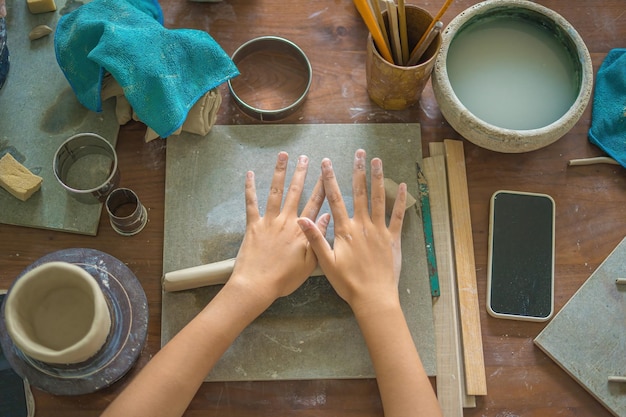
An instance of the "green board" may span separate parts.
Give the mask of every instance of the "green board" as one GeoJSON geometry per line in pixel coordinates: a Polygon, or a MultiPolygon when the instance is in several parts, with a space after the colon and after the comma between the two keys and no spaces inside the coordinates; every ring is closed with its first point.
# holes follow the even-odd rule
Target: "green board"
{"type": "Polygon", "coordinates": [[[610,411],[617,417],[626,417],[626,384],[622,382],[608,382],[608,376],[626,376],[626,285],[616,285],[616,279],[626,277],[626,239],[624,239],[572,297],[537,337],[535,343],[610,411]]]}
{"type": "MultiPolygon", "coordinates": [[[[289,178],[293,172],[296,157],[303,153],[310,158],[309,173],[305,187],[305,195],[309,195],[319,174],[322,157],[331,157],[347,206],[352,204],[351,180],[354,151],[360,147],[367,151],[368,159],[378,155],[383,161],[385,176],[397,182],[406,182],[411,193],[417,195],[416,161],[421,159],[421,138],[419,124],[359,124],[320,125],[281,125],[217,126],[205,137],[186,135],[168,139],[166,171],[164,250],[164,273],[235,257],[245,230],[244,179],[247,169],[255,172],[258,196],[262,212],[278,152],[285,149],[290,155],[289,178]]],[[[208,377],[212,381],[365,378],[374,376],[366,346],[350,309],[336,294],[325,277],[312,277],[292,295],[279,300],[245,330],[222,358],[208,377]]],[[[403,231],[403,264],[399,290],[402,305],[422,360],[428,373],[435,375],[434,324],[422,222],[414,206],[407,213],[403,231]]],[[[162,300],[162,344],[166,343],[214,297],[220,285],[172,293],[164,292],[162,300]]],[[[326,202],[323,211],[329,211],[326,202]]]]}
{"type": "MultiPolygon", "coordinates": [[[[57,148],[69,137],[78,133],[91,132],[99,134],[115,145],[119,128],[114,111],[114,100],[105,101],[103,113],[90,112],[78,102],[56,61],[54,49],[54,34],[34,41],[29,41],[28,32],[37,25],[44,24],[54,29],[60,16],[69,10],[63,0],[56,1],[58,11],[33,15],[29,11],[25,1],[9,0],[7,6],[7,43],[10,53],[11,68],[4,86],[0,91],[0,157],[8,153],[35,174],[43,178],[42,188],[24,203],[0,187],[0,223],[57,230],[96,236],[102,204],[88,205],[80,203],[71,198],[56,180],[52,168],[53,158],[57,148]]],[[[68,5],[82,4],[67,0],[68,5]]]]}

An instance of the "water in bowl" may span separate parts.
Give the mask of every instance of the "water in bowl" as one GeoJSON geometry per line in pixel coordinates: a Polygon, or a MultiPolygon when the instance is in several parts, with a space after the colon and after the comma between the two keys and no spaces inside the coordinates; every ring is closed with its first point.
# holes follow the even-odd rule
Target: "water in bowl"
{"type": "Polygon", "coordinates": [[[558,36],[544,25],[525,17],[510,15],[486,18],[469,24],[459,32],[451,43],[447,58],[447,70],[452,89],[464,106],[478,118],[500,128],[522,130],[542,128],[556,121],[564,115],[576,100],[580,83],[579,75],[572,54],[558,36]]]}

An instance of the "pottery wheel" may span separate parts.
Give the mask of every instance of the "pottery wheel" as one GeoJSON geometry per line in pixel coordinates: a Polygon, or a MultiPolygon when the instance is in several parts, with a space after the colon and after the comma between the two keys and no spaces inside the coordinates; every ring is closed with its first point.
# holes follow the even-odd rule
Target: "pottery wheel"
{"type": "Polygon", "coordinates": [[[17,281],[27,272],[36,267],[47,262],[60,261],[71,263],[82,267],[96,279],[106,298],[111,314],[111,332],[105,344],[97,354],[85,362],[65,365],[43,363],[27,356],[14,345],[6,330],[4,310],[4,302],[0,314],[0,343],[7,359],[14,370],[32,385],[54,395],[78,395],[93,392],[110,385],[122,377],[133,365],[137,359],[145,342],[147,334],[148,314],[147,299],[140,283],[130,269],[119,260],[110,255],[93,249],[73,248],[51,253],[39,259],[29,266],[18,276],[17,281]]]}

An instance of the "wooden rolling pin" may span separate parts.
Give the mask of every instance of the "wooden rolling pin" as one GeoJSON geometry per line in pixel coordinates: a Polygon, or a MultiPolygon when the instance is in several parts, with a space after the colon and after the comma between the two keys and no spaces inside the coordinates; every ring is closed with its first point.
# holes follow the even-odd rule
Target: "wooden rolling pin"
{"type": "MultiPolygon", "coordinates": [[[[232,273],[235,262],[235,258],[231,258],[226,260],[184,269],[165,273],[163,279],[163,287],[165,291],[170,292],[179,291],[213,285],[225,284],[232,273]]],[[[398,184],[394,181],[385,177],[384,183],[386,194],[386,212],[388,215],[391,213],[397,192],[398,184]]],[[[411,194],[407,194],[406,210],[416,204],[416,200],[411,194]]],[[[324,274],[318,265],[310,276],[322,276],[324,274]]]]}
{"type": "MultiPolygon", "coordinates": [[[[185,290],[212,285],[225,284],[229,278],[233,270],[235,262],[235,258],[231,258],[226,260],[184,269],[165,273],[163,280],[163,287],[165,291],[172,292],[185,290]]],[[[324,275],[321,269],[318,265],[310,276],[320,276],[324,275]]]]}

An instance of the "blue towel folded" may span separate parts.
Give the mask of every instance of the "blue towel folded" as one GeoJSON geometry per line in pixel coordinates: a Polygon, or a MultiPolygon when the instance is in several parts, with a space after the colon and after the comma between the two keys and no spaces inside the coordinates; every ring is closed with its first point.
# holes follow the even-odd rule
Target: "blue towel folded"
{"type": "Polygon", "coordinates": [[[102,110],[100,92],[105,71],[109,72],[121,86],[127,99],[140,120],[165,138],[181,127],[194,103],[208,91],[239,74],[238,70],[230,58],[213,38],[204,31],[189,29],[168,29],[164,27],[161,7],[156,0],[93,0],[61,18],[58,23],[55,35],[55,49],[57,61],[79,100],[85,107],[98,112],[102,110]]]}
{"type": "Polygon", "coordinates": [[[597,74],[593,103],[591,127],[588,134],[590,142],[596,145],[626,168],[626,49],[612,49],[602,63],[597,74]]]}

